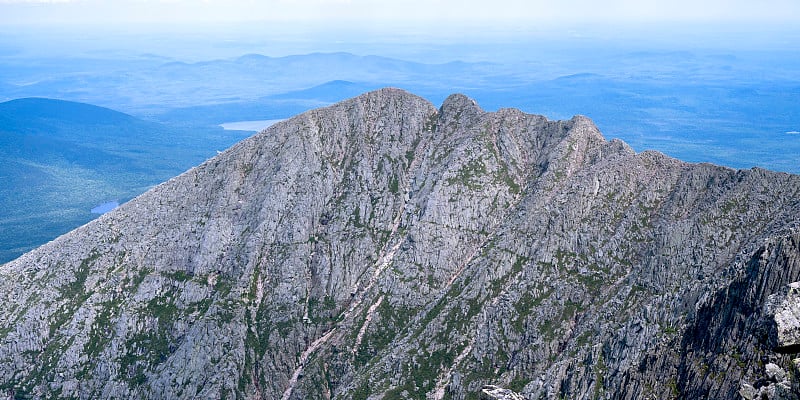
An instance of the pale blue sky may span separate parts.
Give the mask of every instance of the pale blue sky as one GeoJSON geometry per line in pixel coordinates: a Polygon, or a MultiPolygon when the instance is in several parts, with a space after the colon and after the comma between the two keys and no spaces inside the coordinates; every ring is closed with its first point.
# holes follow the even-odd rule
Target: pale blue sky
{"type": "Polygon", "coordinates": [[[180,23],[275,21],[286,22],[338,24],[379,24],[384,23],[425,24],[446,23],[455,24],[518,25],[572,23],[621,23],[678,22],[701,23],[706,22],[738,24],[743,23],[800,23],[800,0],[609,0],[605,1],[577,0],[366,0],[115,0],[0,0],[0,24],[43,24],[54,25],[75,24],[180,23]]]}

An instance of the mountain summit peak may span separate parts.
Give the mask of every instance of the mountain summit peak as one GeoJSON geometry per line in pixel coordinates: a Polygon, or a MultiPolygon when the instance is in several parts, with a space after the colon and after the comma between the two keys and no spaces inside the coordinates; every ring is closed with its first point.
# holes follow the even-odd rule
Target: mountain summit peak
{"type": "Polygon", "coordinates": [[[440,118],[444,121],[459,121],[468,124],[480,117],[484,112],[476,101],[462,94],[452,94],[446,98],[439,110],[440,114],[440,118]]]}

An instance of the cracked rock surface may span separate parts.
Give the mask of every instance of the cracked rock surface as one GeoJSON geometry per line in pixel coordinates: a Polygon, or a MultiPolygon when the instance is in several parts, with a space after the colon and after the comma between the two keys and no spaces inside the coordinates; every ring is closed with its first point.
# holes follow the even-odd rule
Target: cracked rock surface
{"type": "Polygon", "coordinates": [[[766,305],[768,314],[772,316],[775,327],[775,345],[777,350],[782,352],[793,353],[800,352],[800,282],[793,282],[786,286],[781,291],[770,296],[766,305]]]}
{"type": "Polygon", "coordinates": [[[792,347],[776,345],[777,332],[797,332],[797,319],[776,317],[797,306],[798,299],[784,296],[788,284],[800,280],[800,177],[790,174],[685,163],[651,151],[636,153],[620,140],[606,140],[586,116],[558,122],[509,108],[487,113],[465,95],[451,95],[440,108],[400,89],[382,89],[281,122],[88,224],[0,267],[0,394],[20,398],[74,398],[421,399],[478,399],[490,384],[524,398],[735,398],[760,392],[762,387],[797,388],[796,373],[773,379],[764,376],[794,369],[792,347]]]}

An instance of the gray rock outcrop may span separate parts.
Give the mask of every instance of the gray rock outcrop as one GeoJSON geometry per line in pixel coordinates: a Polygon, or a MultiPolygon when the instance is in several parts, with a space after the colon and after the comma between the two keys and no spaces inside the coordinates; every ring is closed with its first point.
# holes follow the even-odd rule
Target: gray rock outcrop
{"type": "Polygon", "coordinates": [[[748,400],[760,399],[779,400],[796,400],[799,398],[797,388],[793,388],[786,371],[776,364],[768,363],[765,368],[766,379],[761,379],[756,383],[757,387],[747,383],[743,383],[739,393],[743,399],[748,400]]]}
{"type": "Polygon", "coordinates": [[[481,400],[525,400],[522,396],[510,390],[502,388],[492,385],[485,385],[481,390],[481,400]]]}
{"type": "Polygon", "coordinates": [[[796,331],[784,310],[796,310],[798,300],[782,294],[789,283],[800,281],[800,177],[757,169],[739,171],[706,164],[687,164],[655,152],[634,153],[623,141],[606,141],[588,117],[557,121],[507,108],[488,114],[467,96],[451,95],[439,109],[421,98],[397,89],[383,89],[284,121],[66,235],[0,267],[0,391],[14,398],[194,398],[477,399],[490,384],[526,398],[737,398],[765,387],[770,363],[785,371],[790,388],[796,388],[791,349],[775,347],[776,336],[788,344],[796,331]]]}
{"type": "Polygon", "coordinates": [[[766,314],[771,315],[775,326],[775,342],[776,350],[780,352],[795,353],[800,352],[800,282],[793,282],[784,287],[781,291],[770,296],[765,306],[767,307],[766,314]]]}

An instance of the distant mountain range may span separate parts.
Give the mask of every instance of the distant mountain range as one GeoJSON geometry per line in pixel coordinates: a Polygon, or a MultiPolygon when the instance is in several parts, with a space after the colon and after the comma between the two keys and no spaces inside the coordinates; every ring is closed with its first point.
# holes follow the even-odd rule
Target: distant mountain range
{"type": "Polygon", "coordinates": [[[268,96],[252,100],[227,102],[223,103],[179,108],[154,116],[158,120],[169,124],[212,125],[227,122],[253,120],[286,118],[310,109],[327,105],[352,97],[369,90],[373,90],[379,87],[373,84],[359,83],[340,80],[335,80],[306,89],[268,96]]]}
{"type": "Polygon", "coordinates": [[[510,106],[556,118],[568,118],[576,114],[590,115],[609,137],[622,138],[637,150],[656,149],[689,162],[707,161],[738,168],[761,167],[800,174],[800,137],[785,134],[800,129],[800,84],[796,57],[777,52],[758,54],[714,51],[642,51],[600,47],[565,49],[538,54],[534,45],[511,63],[501,56],[491,62],[461,62],[430,63],[348,53],[315,53],[278,57],[250,54],[234,58],[187,62],[145,55],[122,58],[27,59],[17,56],[0,59],[0,99],[39,96],[101,105],[171,125],[198,127],[245,120],[281,119],[376,88],[391,86],[410,90],[437,104],[454,91],[476,98],[489,110],[510,106]]]}
{"type": "Polygon", "coordinates": [[[92,219],[91,209],[102,203],[127,200],[199,163],[247,136],[250,132],[224,131],[220,128],[181,129],[143,120],[109,109],[80,103],[40,98],[27,98],[0,103],[0,206],[0,262],[5,262],[92,219]]]}
{"type": "Polygon", "coordinates": [[[177,108],[257,99],[266,95],[279,94],[304,89],[331,81],[342,80],[382,85],[405,85],[419,81],[421,87],[462,88],[474,83],[477,76],[494,75],[504,70],[502,66],[485,63],[452,62],[441,64],[428,64],[375,56],[363,56],[346,53],[312,53],[303,55],[273,57],[251,54],[232,59],[212,60],[190,63],[153,58],[144,58],[132,62],[120,61],[115,64],[111,60],[93,65],[89,59],[65,60],[31,71],[26,64],[16,65],[17,59],[13,59],[1,67],[12,87],[1,94],[8,97],[45,96],[113,106],[113,108],[129,110],[141,115],[161,112],[177,108]]]}

